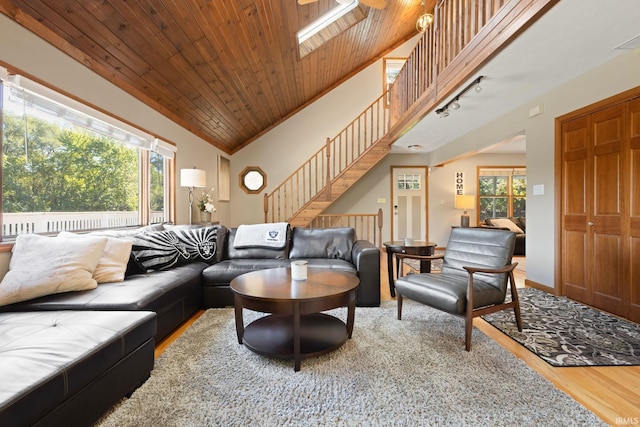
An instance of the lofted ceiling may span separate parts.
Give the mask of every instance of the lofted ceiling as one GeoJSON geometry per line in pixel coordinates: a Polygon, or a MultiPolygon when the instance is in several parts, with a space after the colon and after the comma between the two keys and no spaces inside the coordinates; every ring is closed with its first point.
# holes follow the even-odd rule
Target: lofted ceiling
{"type": "MultiPolygon", "coordinates": [[[[0,0],[0,11],[40,36],[85,65],[185,128],[227,153],[234,153],[291,115],[415,35],[415,22],[423,9],[420,0],[388,0],[384,10],[368,9],[367,17],[300,59],[295,33],[337,5],[336,0],[321,0],[303,6],[291,0],[0,0]]],[[[436,0],[427,0],[427,7],[432,11],[436,0]]]]}

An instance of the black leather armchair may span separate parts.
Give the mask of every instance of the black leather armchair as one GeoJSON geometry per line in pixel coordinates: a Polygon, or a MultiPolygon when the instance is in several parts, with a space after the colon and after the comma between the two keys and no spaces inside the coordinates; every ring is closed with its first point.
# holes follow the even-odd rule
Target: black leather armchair
{"type": "Polygon", "coordinates": [[[403,299],[408,298],[446,312],[465,318],[465,349],[470,352],[473,321],[474,317],[505,309],[513,308],[518,329],[522,331],[519,302],[513,272],[517,263],[511,263],[515,242],[515,233],[509,231],[472,228],[456,228],[452,232],[444,254],[425,256],[395,254],[401,258],[426,259],[443,259],[442,273],[432,273],[410,274],[397,280],[395,285],[398,304],[398,320],[401,320],[403,299]],[[510,281],[511,301],[506,302],[507,281],[510,281]]]}

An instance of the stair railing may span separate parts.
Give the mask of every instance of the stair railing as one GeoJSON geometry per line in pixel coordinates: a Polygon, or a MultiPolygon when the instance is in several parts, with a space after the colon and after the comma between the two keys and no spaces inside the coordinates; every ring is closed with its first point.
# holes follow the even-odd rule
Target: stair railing
{"type": "Polygon", "coordinates": [[[377,213],[373,214],[320,214],[311,222],[310,227],[315,228],[350,227],[354,228],[357,239],[362,239],[367,240],[375,244],[378,248],[382,248],[383,211],[380,208],[377,213]]]}
{"type": "Polygon", "coordinates": [[[390,105],[386,105],[387,92],[379,98],[335,138],[327,140],[326,144],[273,191],[264,197],[265,221],[286,221],[323,193],[330,200],[332,182],[345,170],[355,163],[364,152],[392,129],[388,139],[396,138],[445,98],[460,85],[511,36],[515,34],[540,12],[560,0],[439,0],[434,8],[434,22],[420,39],[388,92],[390,105]]]}
{"type": "Polygon", "coordinates": [[[352,165],[378,141],[389,132],[389,111],[386,105],[386,92],[368,106],[363,112],[332,139],[327,137],[325,145],[315,153],[270,193],[265,194],[264,201],[265,222],[274,222],[287,221],[296,213],[310,202],[318,197],[331,198],[331,183],[343,172],[352,165]]]}

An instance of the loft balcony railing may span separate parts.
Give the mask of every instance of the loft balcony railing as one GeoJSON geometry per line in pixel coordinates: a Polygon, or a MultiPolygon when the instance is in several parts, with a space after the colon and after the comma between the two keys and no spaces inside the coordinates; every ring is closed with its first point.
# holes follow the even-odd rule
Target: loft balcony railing
{"type": "Polygon", "coordinates": [[[517,3],[517,1],[499,0],[444,0],[437,4],[434,11],[434,22],[419,40],[391,88],[390,93],[391,120],[393,124],[401,117],[417,102],[429,92],[434,92],[432,97],[434,104],[442,99],[435,91],[439,78],[454,73],[459,73],[460,69],[455,67],[457,58],[464,57],[463,53],[466,47],[471,45],[482,32],[491,28],[490,24],[507,3],[517,3]]]}
{"type": "Polygon", "coordinates": [[[266,194],[264,199],[265,221],[287,221],[311,202],[325,194],[330,199],[332,182],[345,170],[357,162],[360,155],[383,137],[390,143],[396,140],[416,122],[421,119],[466,81],[488,60],[504,46],[520,31],[558,0],[439,0],[434,11],[434,22],[421,37],[389,91],[390,106],[384,105],[387,98],[385,93],[333,139],[328,139],[325,145],[270,193],[266,194]]]}
{"type": "Polygon", "coordinates": [[[420,39],[390,89],[390,101],[391,139],[394,140],[407,131],[411,124],[420,119],[448,97],[459,87],[472,77],[477,70],[509,43],[511,39],[560,0],[442,0],[436,3],[434,11],[434,21],[420,39]]]}

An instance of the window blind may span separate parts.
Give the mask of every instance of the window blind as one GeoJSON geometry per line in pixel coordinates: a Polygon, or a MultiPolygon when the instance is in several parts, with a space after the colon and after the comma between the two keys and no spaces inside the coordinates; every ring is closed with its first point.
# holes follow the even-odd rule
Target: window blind
{"type": "MultiPolygon", "coordinates": [[[[9,102],[14,102],[18,105],[22,104],[23,109],[30,109],[30,113],[37,115],[46,116],[50,120],[72,124],[114,139],[128,145],[155,152],[167,158],[172,159],[177,149],[175,145],[160,139],[144,131],[73,99],[19,75],[9,74],[6,69],[0,68],[0,80],[9,90],[9,102]]],[[[3,108],[11,108],[8,104],[3,108]]]]}
{"type": "Polygon", "coordinates": [[[526,168],[514,167],[501,168],[497,167],[491,168],[480,168],[478,172],[478,176],[526,176],[526,168]]]}

